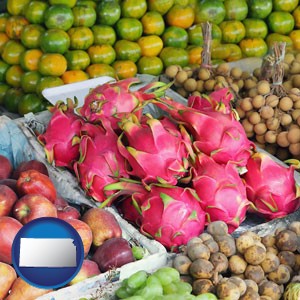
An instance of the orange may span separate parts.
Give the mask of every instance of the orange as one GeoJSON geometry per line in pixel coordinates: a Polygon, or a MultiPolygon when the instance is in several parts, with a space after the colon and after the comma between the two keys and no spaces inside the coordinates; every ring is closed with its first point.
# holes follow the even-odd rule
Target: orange
{"type": "Polygon", "coordinates": [[[5,32],[0,32],[0,55],[2,51],[6,42],[10,39],[9,38],[5,32]]]}
{"type": "Polygon", "coordinates": [[[188,53],[186,49],[174,47],[164,47],[160,53],[159,57],[160,57],[163,62],[165,68],[171,65],[178,65],[182,67],[184,67],[188,65],[189,59],[188,53]]]}
{"type": "Polygon", "coordinates": [[[238,43],[245,37],[246,31],[245,27],[241,21],[235,20],[227,20],[229,21],[224,21],[219,24],[219,26],[222,32],[222,42],[225,43],[238,43]]]}
{"type": "Polygon", "coordinates": [[[113,1],[99,1],[96,8],[97,16],[97,23],[100,24],[108,25],[112,26],[113,25],[120,19],[121,15],[121,9],[119,1],[115,0],[111,0],[113,1]]]}
{"type": "Polygon", "coordinates": [[[4,82],[5,80],[5,74],[10,65],[5,62],[4,61],[0,59],[0,82],[4,82]]]}
{"type": "Polygon", "coordinates": [[[147,10],[147,2],[144,0],[123,0],[125,1],[121,1],[121,13],[122,17],[127,17],[139,19],[144,15],[147,10]]]}
{"type": "Polygon", "coordinates": [[[85,50],[89,48],[93,43],[94,41],[94,37],[93,33],[91,29],[87,27],[73,27],[68,30],[68,33],[70,37],[70,49],[77,50],[85,50]]]}
{"type": "Polygon", "coordinates": [[[286,46],[285,50],[288,51],[293,49],[293,42],[290,36],[277,33],[269,33],[266,38],[265,41],[266,42],[269,49],[273,49],[272,48],[275,42],[284,42],[286,46]]]}
{"type": "Polygon", "coordinates": [[[163,71],[163,64],[162,60],[158,57],[153,57],[143,56],[138,60],[137,65],[139,75],[140,74],[147,74],[155,76],[159,76],[163,71]]]}
{"type": "Polygon", "coordinates": [[[67,60],[67,69],[70,70],[85,70],[88,65],[89,67],[90,62],[90,58],[87,52],[83,50],[68,50],[64,55],[67,60]]]}
{"type": "Polygon", "coordinates": [[[149,35],[147,36],[143,36],[138,39],[138,41],[137,41],[141,49],[141,55],[150,57],[151,56],[158,56],[163,47],[163,43],[162,39],[158,36],[156,35],[149,35]]]}
{"type": "Polygon", "coordinates": [[[169,26],[177,26],[186,29],[192,26],[194,22],[195,18],[195,13],[194,9],[190,6],[184,6],[177,4],[173,6],[172,6],[166,15],[166,21],[169,26]]]}
{"type": "Polygon", "coordinates": [[[188,44],[188,35],[187,31],[183,28],[176,26],[170,26],[166,28],[162,36],[163,44],[164,42],[164,47],[171,47],[186,48],[188,44]]]}
{"type": "Polygon", "coordinates": [[[132,77],[135,77],[137,73],[137,67],[135,63],[133,61],[129,60],[117,60],[119,61],[115,61],[112,65],[115,70],[116,74],[116,76],[119,80],[132,77]]]}
{"type": "Polygon", "coordinates": [[[77,1],[78,0],[49,0],[49,4],[52,5],[65,5],[71,8],[75,6],[77,1]]]}
{"type": "Polygon", "coordinates": [[[64,73],[61,77],[64,83],[67,84],[81,81],[89,79],[89,77],[87,73],[81,70],[71,70],[64,72],[64,73]]]}
{"type": "Polygon", "coordinates": [[[20,55],[20,64],[22,68],[26,71],[34,71],[38,70],[38,65],[40,57],[44,54],[43,53],[40,49],[29,49],[25,51],[20,55]]]}
{"type": "Polygon", "coordinates": [[[109,64],[113,63],[116,58],[116,53],[114,49],[111,45],[107,45],[103,44],[105,45],[93,45],[90,47],[89,47],[87,51],[90,58],[91,63],[95,64],[96,63],[100,63],[109,64]]]}
{"type": "Polygon", "coordinates": [[[86,5],[76,5],[76,6],[72,8],[73,13],[74,17],[73,27],[83,26],[90,27],[94,25],[96,21],[97,15],[96,11],[93,7],[86,5]]]}
{"type": "Polygon", "coordinates": [[[200,46],[192,46],[192,45],[187,47],[188,57],[188,63],[191,65],[198,64],[200,65],[202,61],[202,56],[201,56],[203,48],[200,46]]]}
{"type": "Polygon", "coordinates": [[[6,13],[2,12],[4,13],[0,13],[0,32],[5,32],[5,30],[7,19],[8,19],[10,15],[9,14],[5,12],[6,13]]]}
{"type": "Polygon", "coordinates": [[[7,70],[5,76],[6,83],[13,87],[21,87],[21,77],[24,73],[24,72],[20,65],[11,65],[7,70]]]}
{"type": "Polygon", "coordinates": [[[37,1],[30,1],[28,5],[25,8],[24,15],[29,22],[29,23],[34,24],[42,24],[44,20],[44,14],[46,10],[49,6],[48,3],[41,1],[37,1]]]}
{"type": "Polygon", "coordinates": [[[114,47],[116,52],[116,59],[119,60],[130,60],[134,62],[135,62],[140,58],[141,54],[141,48],[137,42],[134,42],[126,40],[119,40],[115,43],[114,47]]]}
{"type": "Polygon", "coordinates": [[[40,41],[40,48],[46,53],[58,53],[63,54],[69,49],[70,45],[70,38],[68,34],[64,31],[61,29],[49,29],[47,30],[41,34],[40,41]]]}
{"type": "Polygon", "coordinates": [[[168,11],[174,4],[174,0],[149,0],[147,1],[148,5],[148,10],[151,11],[156,11],[160,13],[161,15],[165,15],[168,11]]]}
{"type": "Polygon", "coordinates": [[[29,22],[25,17],[21,16],[11,16],[7,19],[5,31],[7,35],[10,39],[20,39],[21,33],[24,27],[24,26],[29,24],[29,22]]]}
{"type": "Polygon", "coordinates": [[[212,60],[226,60],[230,55],[230,47],[226,44],[221,43],[218,43],[214,44],[211,50],[211,56],[212,60]]]}
{"type": "Polygon", "coordinates": [[[94,78],[102,76],[109,76],[113,78],[116,78],[116,74],[115,70],[111,65],[105,64],[90,64],[86,69],[86,71],[90,78],[94,78]]]}
{"type": "Polygon", "coordinates": [[[10,112],[14,113],[18,113],[18,104],[21,98],[24,94],[22,90],[19,88],[14,88],[12,87],[7,90],[4,96],[3,103],[5,108],[10,112]]]}
{"type": "Polygon", "coordinates": [[[2,59],[7,63],[11,65],[14,64],[19,64],[20,62],[20,57],[21,53],[25,51],[25,48],[19,41],[15,40],[8,40],[4,45],[2,52],[2,59]]]}
{"type": "Polygon", "coordinates": [[[28,112],[36,113],[41,111],[42,109],[42,97],[37,95],[36,93],[30,93],[23,95],[18,103],[18,113],[23,116],[25,114],[30,113],[28,112]]]}
{"type": "Polygon", "coordinates": [[[289,36],[291,39],[292,40],[294,49],[299,50],[300,50],[300,30],[293,30],[289,35],[289,36]]]}
{"type": "Polygon", "coordinates": [[[38,70],[42,75],[47,76],[61,76],[67,69],[67,61],[65,57],[61,54],[57,53],[44,53],[40,58],[38,66],[38,70]]]}
{"type": "Polygon", "coordinates": [[[296,28],[300,28],[300,5],[296,7],[292,14],[295,21],[295,26],[296,28]]]}
{"type": "Polygon", "coordinates": [[[65,5],[51,5],[45,10],[44,17],[44,24],[48,29],[55,28],[61,29],[65,31],[66,31],[72,27],[74,20],[74,18],[73,13],[71,8],[65,5]]]}
{"type": "Polygon", "coordinates": [[[42,95],[42,92],[44,89],[53,87],[60,86],[64,84],[63,80],[59,77],[55,76],[44,76],[46,77],[41,77],[39,81],[37,83],[36,88],[36,92],[38,95],[42,95]]]}
{"type": "Polygon", "coordinates": [[[135,41],[142,36],[143,32],[143,28],[142,24],[138,19],[130,18],[120,18],[115,25],[117,36],[118,34],[119,39],[122,39],[131,41],[135,41]]]}
{"type": "Polygon", "coordinates": [[[27,93],[33,93],[36,91],[36,87],[38,82],[41,78],[42,77],[40,73],[37,71],[27,71],[29,72],[25,72],[21,77],[21,86],[24,92],[27,93]]]}
{"type": "Polygon", "coordinates": [[[165,24],[163,16],[158,12],[156,11],[147,11],[140,20],[142,24],[143,28],[143,34],[146,35],[159,35],[159,36],[164,32],[165,28],[165,24]]]}
{"type": "Polygon", "coordinates": [[[229,62],[238,60],[242,59],[242,52],[240,47],[236,44],[227,44],[230,50],[230,54],[227,58],[226,60],[229,62]]]}
{"type": "Polygon", "coordinates": [[[26,6],[30,1],[31,0],[7,0],[6,4],[6,8],[9,14],[10,13],[12,15],[21,15],[23,13],[24,9],[26,6]]]}
{"type": "Polygon", "coordinates": [[[39,48],[40,46],[40,38],[43,33],[44,31],[45,33],[45,28],[38,24],[29,24],[24,27],[21,34],[21,41],[23,45],[27,48],[39,48]]]}
{"type": "Polygon", "coordinates": [[[244,39],[239,43],[243,56],[248,57],[262,57],[267,54],[268,50],[268,47],[266,43],[263,39],[259,38],[255,38],[251,39],[244,39]]]}
{"type": "Polygon", "coordinates": [[[113,46],[116,40],[116,34],[115,29],[111,26],[107,25],[103,25],[99,24],[100,25],[95,25],[91,27],[94,37],[94,44],[97,45],[108,44],[112,46],[113,46]]]}
{"type": "Polygon", "coordinates": [[[5,83],[0,82],[0,105],[3,105],[4,103],[4,98],[7,91],[9,90],[10,86],[5,83]]]}

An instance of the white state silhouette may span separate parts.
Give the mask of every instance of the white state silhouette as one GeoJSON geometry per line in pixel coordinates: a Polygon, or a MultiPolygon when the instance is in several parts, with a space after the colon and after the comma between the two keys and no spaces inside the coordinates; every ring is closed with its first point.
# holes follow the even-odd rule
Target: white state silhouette
{"type": "Polygon", "coordinates": [[[73,243],[74,240],[70,238],[20,238],[20,248],[19,267],[76,267],[76,247],[73,243]]]}

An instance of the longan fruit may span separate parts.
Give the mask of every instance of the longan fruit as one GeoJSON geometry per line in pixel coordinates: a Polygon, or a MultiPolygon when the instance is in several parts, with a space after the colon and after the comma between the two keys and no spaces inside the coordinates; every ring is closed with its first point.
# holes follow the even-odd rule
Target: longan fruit
{"type": "Polygon", "coordinates": [[[232,85],[230,86],[232,90],[236,93],[240,92],[239,91],[239,88],[237,84],[233,83],[234,84],[230,84],[232,85]]]}
{"type": "Polygon", "coordinates": [[[296,74],[292,77],[291,81],[292,79],[292,83],[293,87],[299,88],[300,86],[300,74],[296,74]]]}
{"type": "Polygon", "coordinates": [[[297,119],[300,115],[300,108],[298,109],[296,109],[292,110],[291,114],[294,121],[298,120],[297,119]]]}
{"type": "Polygon", "coordinates": [[[241,79],[245,80],[246,79],[247,79],[251,76],[249,72],[247,71],[243,71],[241,77],[241,79]]]}
{"type": "Polygon", "coordinates": [[[209,79],[211,76],[211,74],[209,70],[205,68],[201,67],[198,72],[198,79],[205,81],[209,79]]]}
{"type": "Polygon", "coordinates": [[[251,88],[248,92],[248,96],[252,98],[253,98],[258,95],[256,87],[251,88]]]}
{"type": "Polygon", "coordinates": [[[286,53],[284,58],[284,62],[288,64],[290,64],[294,61],[292,60],[295,60],[295,55],[293,53],[289,52],[290,53],[286,53]]]}
{"type": "Polygon", "coordinates": [[[196,90],[201,93],[204,91],[204,81],[202,80],[197,80],[196,84],[197,82],[196,90]]]}
{"type": "Polygon", "coordinates": [[[187,72],[188,78],[192,77],[193,73],[193,70],[190,66],[186,66],[182,69],[187,72]]]}
{"type": "Polygon", "coordinates": [[[252,100],[250,97],[245,97],[247,98],[243,98],[240,104],[240,108],[245,111],[245,112],[250,111],[253,109],[252,100]]]}
{"type": "Polygon", "coordinates": [[[283,111],[288,111],[293,108],[293,104],[294,104],[292,99],[290,97],[286,96],[284,97],[282,97],[279,101],[278,107],[283,111]]]}
{"type": "Polygon", "coordinates": [[[242,75],[242,69],[238,67],[233,67],[230,71],[230,76],[235,79],[239,79],[242,75]]]}
{"type": "Polygon", "coordinates": [[[291,115],[286,113],[282,115],[281,114],[280,120],[280,124],[283,126],[289,126],[292,122],[293,120],[291,115]]]}
{"type": "Polygon", "coordinates": [[[296,60],[294,60],[291,64],[289,70],[290,74],[296,74],[300,73],[300,62],[296,60]]]}
{"type": "Polygon", "coordinates": [[[273,117],[266,120],[266,125],[269,131],[270,130],[274,130],[274,131],[278,129],[280,127],[280,123],[278,119],[278,118],[273,117]]]}
{"type": "Polygon", "coordinates": [[[291,144],[298,143],[300,142],[300,128],[296,125],[298,127],[295,127],[289,128],[287,136],[287,138],[291,144]]]}
{"type": "Polygon", "coordinates": [[[296,122],[300,127],[300,116],[298,116],[296,120],[296,122]]]}
{"type": "Polygon", "coordinates": [[[255,111],[251,111],[250,115],[249,115],[248,119],[250,122],[250,123],[254,125],[259,123],[261,122],[261,118],[259,113],[255,111]]]}
{"type": "Polygon", "coordinates": [[[167,67],[166,67],[165,71],[165,75],[170,78],[173,79],[174,79],[176,75],[181,69],[182,68],[178,65],[171,65],[167,67]]]}
{"type": "Polygon", "coordinates": [[[244,85],[245,89],[250,90],[252,88],[256,87],[256,82],[252,79],[254,78],[249,78],[245,80],[244,85]]]}
{"type": "Polygon", "coordinates": [[[295,109],[300,109],[300,100],[298,100],[294,102],[293,107],[295,109]]]}
{"type": "Polygon", "coordinates": [[[289,146],[289,152],[294,156],[300,155],[300,144],[299,142],[297,143],[291,143],[289,146]]]}
{"type": "Polygon", "coordinates": [[[286,91],[290,91],[293,87],[292,82],[291,80],[287,80],[283,82],[282,85],[286,91]]]}
{"type": "Polygon", "coordinates": [[[182,70],[178,72],[175,77],[175,82],[180,83],[178,84],[183,84],[183,82],[185,82],[188,78],[188,73],[186,71],[182,70]]]}
{"type": "Polygon", "coordinates": [[[262,107],[261,106],[260,113],[261,117],[264,119],[269,119],[273,117],[275,112],[274,113],[274,109],[271,107],[267,105],[266,105],[262,107]]]}
{"type": "Polygon", "coordinates": [[[178,87],[176,90],[176,92],[180,95],[185,98],[188,97],[189,94],[188,91],[187,91],[182,87],[178,87]]]}
{"type": "Polygon", "coordinates": [[[300,100],[300,89],[298,88],[292,88],[289,92],[288,96],[295,102],[295,101],[300,100]]]}
{"type": "Polygon", "coordinates": [[[200,92],[196,90],[197,91],[193,91],[191,94],[191,95],[196,96],[201,96],[201,93],[200,92]]]}
{"type": "Polygon", "coordinates": [[[261,144],[265,144],[266,140],[265,142],[265,135],[264,134],[260,135],[257,135],[256,133],[255,137],[256,141],[261,144]]]}
{"type": "Polygon", "coordinates": [[[223,63],[219,64],[216,68],[216,72],[219,74],[228,74],[230,70],[230,65],[227,63],[223,63]]]}
{"type": "Polygon", "coordinates": [[[273,94],[274,95],[269,95],[267,96],[265,102],[266,100],[266,105],[268,105],[273,108],[277,106],[279,102],[279,97],[277,95],[273,94]]]}
{"type": "Polygon", "coordinates": [[[253,133],[254,127],[254,125],[250,123],[248,119],[243,119],[241,123],[242,123],[243,129],[244,127],[245,132],[249,132],[253,133]]]}
{"type": "Polygon", "coordinates": [[[252,104],[255,109],[260,109],[264,104],[265,106],[266,101],[264,97],[261,95],[255,95],[257,96],[253,97],[252,102],[252,104]]]}
{"type": "Polygon", "coordinates": [[[256,67],[253,71],[253,75],[257,78],[259,78],[261,75],[261,69],[259,66],[257,69],[256,67]]]}
{"type": "Polygon", "coordinates": [[[263,135],[267,130],[266,124],[262,122],[261,123],[255,124],[253,128],[253,131],[258,135],[263,135]]]}
{"type": "Polygon", "coordinates": [[[276,143],[277,138],[277,134],[276,131],[270,130],[268,130],[265,134],[265,140],[267,143],[272,144],[276,143]]]}
{"type": "Polygon", "coordinates": [[[192,92],[196,90],[197,86],[197,83],[195,79],[193,78],[189,78],[185,81],[184,81],[183,85],[184,89],[188,92],[192,92]]]}
{"type": "Polygon", "coordinates": [[[269,82],[265,80],[262,80],[258,82],[257,86],[257,90],[258,94],[263,95],[265,95],[270,93],[270,86],[269,82]]]}
{"type": "Polygon", "coordinates": [[[240,108],[241,107],[236,107],[235,109],[238,114],[239,118],[242,119],[245,117],[245,111],[240,108]]]}
{"type": "Polygon", "coordinates": [[[286,131],[280,131],[282,132],[278,133],[277,138],[277,144],[281,147],[285,148],[289,146],[290,143],[289,142],[287,138],[287,136],[288,132],[286,131]]]}
{"type": "Polygon", "coordinates": [[[207,91],[213,91],[214,89],[214,85],[215,87],[216,81],[213,79],[209,79],[205,81],[204,84],[204,89],[207,91]]]}

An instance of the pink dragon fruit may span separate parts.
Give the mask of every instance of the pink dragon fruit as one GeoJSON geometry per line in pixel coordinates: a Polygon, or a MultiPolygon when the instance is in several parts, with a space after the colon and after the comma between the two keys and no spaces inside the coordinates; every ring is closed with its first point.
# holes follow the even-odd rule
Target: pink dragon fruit
{"type": "Polygon", "coordinates": [[[131,86],[141,82],[136,76],[131,78],[124,79],[113,83],[110,82],[93,88],[85,98],[83,106],[78,109],[78,113],[91,122],[96,122],[103,116],[107,117],[111,121],[113,130],[118,129],[118,123],[122,117],[126,116],[129,113],[135,113],[139,119],[142,115],[143,106],[146,104],[146,100],[151,99],[164,94],[165,89],[169,86],[164,83],[158,82],[150,83],[135,91],[130,90],[131,86]]]}
{"type": "Polygon", "coordinates": [[[230,161],[241,167],[245,166],[255,146],[247,137],[243,127],[239,121],[235,117],[234,113],[225,113],[211,109],[198,110],[192,107],[188,107],[173,100],[167,97],[153,100],[152,102],[168,112],[171,117],[177,122],[184,125],[192,135],[194,140],[193,144],[196,150],[204,153],[212,157],[216,162],[225,164],[230,161]]]}
{"type": "MultiPolygon", "coordinates": [[[[114,193],[112,191],[107,193],[104,192],[104,187],[108,184],[115,182],[121,177],[129,177],[125,169],[125,159],[122,157],[117,148],[117,141],[118,137],[110,125],[110,121],[104,117],[102,120],[102,125],[97,124],[97,125],[89,123],[84,124],[82,128],[82,137],[79,145],[80,153],[80,157],[78,161],[74,163],[73,167],[76,175],[82,187],[86,192],[90,196],[97,201],[102,202],[107,201],[109,195],[114,193]]],[[[109,201],[104,204],[107,205],[112,205],[109,201]]]]}
{"type": "Polygon", "coordinates": [[[121,154],[125,157],[128,162],[127,173],[140,179],[146,184],[157,182],[173,184],[177,184],[178,180],[186,175],[189,167],[189,163],[188,159],[190,155],[191,141],[189,136],[182,126],[180,131],[171,121],[166,118],[161,120],[146,116],[143,118],[141,124],[133,114],[131,118],[123,120],[121,127],[123,131],[118,140],[118,148],[121,154]]]}
{"type": "Polygon", "coordinates": [[[62,101],[58,101],[55,106],[49,109],[52,114],[50,121],[45,132],[45,133],[38,135],[38,140],[44,147],[47,159],[50,164],[54,163],[56,167],[67,167],[71,169],[73,164],[79,157],[79,151],[80,131],[84,121],[81,117],[75,114],[74,110],[77,104],[76,99],[74,103],[71,99],[67,99],[67,105],[62,101]]]}
{"type": "Polygon", "coordinates": [[[248,171],[242,175],[245,183],[248,199],[253,203],[255,207],[252,211],[264,217],[269,220],[282,217],[293,212],[300,207],[300,188],[295,181],[294,174],[295,166],[286,167],[278,163],[267,154],[262,152],[255,152],[250,158],[246,166],[248,171]]]}
{"type": "MultiPolygon", "coordinates": [[[[175,251],[179,246],[184,245],[193,237],[197,236],[203,232],[205,223],[205,214],[199,204],[199,199],[196,193],[193,189],[176,186],[165,186],[153,185],[148,193],[150,193],[143,196],[144,201],[140,207],[142,216],[140,231],[144,234],[149,236],[160,242],[162,244],[168,249],[175,251]]],[[[142,196],[142,194],[139,194],[135,197],[142,196]]]]}
{"type": "Polygon", "coordinates": [[[196,109],[200,111],[218,111],[222,112],[226,114],[229,114],[233,112],[233,107],[232,109],[231,103],[234,99],[233,95],[228,88],[222,88],[217,90],[210,93],[209,96],[205,95],[200,96],[196,95],[192,95],[188,97],[188,106],[196,109]]]}
{"type": "Polygon", "coordinates": [[[202,208],[206,213],[206,219],[207,223],[218,220],[224,221],[228,224],[229,232],[233,232],[245,219],[247,210],[250,204],[246,195],[246,189],[235,165],[229,162],[226,164],[218,164],[210,157],[204,154],[197,154],[195,165],[193,168],[193,175],[192,184],[200,199],[200,204],[202,208]]]}

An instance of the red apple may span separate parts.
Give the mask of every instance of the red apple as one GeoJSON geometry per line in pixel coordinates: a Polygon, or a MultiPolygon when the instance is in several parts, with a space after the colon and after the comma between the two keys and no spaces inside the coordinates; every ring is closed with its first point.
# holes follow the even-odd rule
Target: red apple
{"type": "Polygon", "coordinates": [[[5,185],[1,185],[0,183],[0,216],[6,216],[10,215],[12,208],[14,204],[17,200],[18,198],[15,192],[9,187],[5,185]]]}
{"type": "Polygon", "coordinates": [[[6,156],[0,154],[0,179],[5,179],[10,177],[12,173],[13,169],[12,163],[10,161],[6,156]]]}
{"type": "Polygon", "coordinates": [[[77,274],[69,283],[69,285],[73,285],[88,278],[101,274],[97,263],[93,261],[86,259],[85,259],[80,270],[77,274]]]}
{"type": "Polygon", "coordinates": [[[37,298],[52,291],[53,290],[38,288],[36,287],[31,285],[25,281],[20,277],[18,277],[14,282],[11,288],[11,291],[7,298],[4,299],[7,300],[21,300],[19,299],[26,300],[32,300],[37,298]]]}
{"type": "Polygon", "coordinates": [[[39,194],[29,194],[23,196],[17,200],[13,208],[12,212],[14,217],[23,224],[26,224],[31,221],[38,218],[43,217],[57,217],[57,211],[55,205],[45,197],[39,194]]]}
{"type": "Polygon", "coordinates": [[[128,241],[121,237],[116,238],[111,238],[107,240],[101,245],[96,249],[91,259],[97,263],[101,271],[101,272],[105,272],[111,269],[120,267],[128,263],[135,261],[131,247],[128,241]]]}
{"type": "Polygon", "coordinates": [[[55,199],[54,203],[57,208],[60,207],[64,207],[69,205],[67,201],[68,200],[66,200],[62,197],[57,195],[56,199],[55,199]]]}
{"type": "Polygon", "coordinates": [[[18,232],[22,227],[22,224],[17,220],[11,217],[7,216],[2,216],[4,217],[0,217],[0,261],[3,262],[10,264],[12,263],[11,249],[12,247],[13,241],[15,237],[18,232]]]}
{"type": "Polygon", "coordinates": [[[46,166],[43,162],[33,159],[34,160],[25,161],[21,162],[15,169],[13,172],[11,177],[17,180],[21,172],[31,170],[36,170],[46,175],[47,176],[49,176],[48,170],[46,166]]]}
{"type": "Polygon", "coordinates": [[[17,190],[17,185],[16,187],[17,180],[15,179],[9,178],[5,178],[7,179],[2,179],[0,180],[0,184],[8,186],[17,194],[18,193],[17,190]]]}
{"type": "Polygon", "coordinates": [[[52,202],[54,203],[54,202],[57,197],[56,189],[53,182],[52,181],[49,177],[35,170],[29,170],[21,173],[20,174],[18,179],[17,180],[17,188],[19,196],[22,196],[28,194],[40,194],[44,196],[52,202]]]}
{"type": "Polygon", "coordinates": [[[79,211],[75,207],[68,205],[64,207],[56,207],[57,209],[57,217],[63,220],[72,219],[79,219],[80,217],[81,216],[79,211]]]}
{"type": "Polygon", "coordinates": [[[85,258],[88,254],[90,250],[93,238],[92,231],[90,227],[84,222],[80,220],[76,219],[66,219],[65,221],[68,223],[77,231],[81,238],[83,243],[84,251],[84,256],[85,258]]]}
{"type": "Polygon", "coordinates": [[[120,225],[114,215],[110,212],[104,209],[98,208],[89,208],[82,216],[81,220],[88,224],[92,231],[93,235],[93,246],[97,247],[101,245],[105,240],[115,237],[122,237],[122,230],[120,225]]]}
{"type": "Polygon", "coordinates": [[[10,265],[2,262],[0,262],[0,299],[4,299],[7,295],[13,283],[16,280],[17,276],[17,275],[14,268],[10,265]]]}

